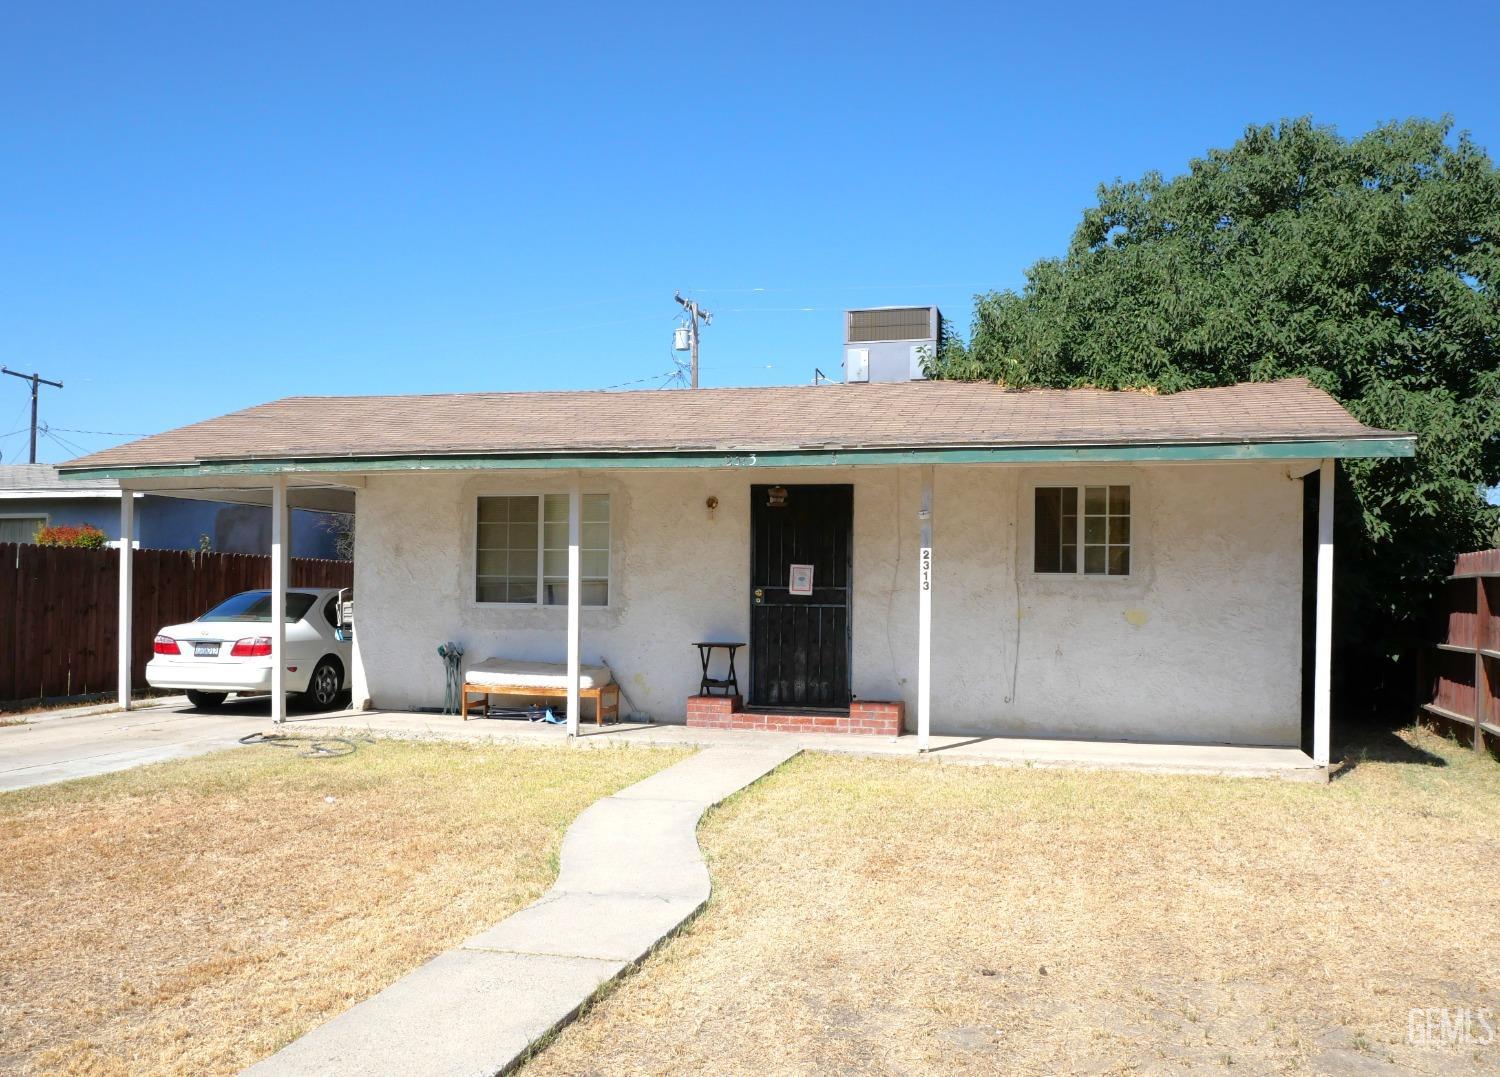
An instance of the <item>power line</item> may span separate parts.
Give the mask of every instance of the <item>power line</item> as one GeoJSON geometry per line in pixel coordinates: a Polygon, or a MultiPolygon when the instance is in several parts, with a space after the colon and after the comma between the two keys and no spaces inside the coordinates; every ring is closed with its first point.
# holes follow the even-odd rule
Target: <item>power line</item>
{"type": "Polygon", "coordinates": [[[664,378],[668,379],[678,377],[682,373],[678,368],[665,373],[652,375],[602,387],[604,391],[622,388],[657,381],[664,378]]]}
{"type": "Polygon", "coordinates": [[[5,425],[11,425],[16,421],[20,420],[27,410],[28,402],[23,400],[22,404],[13,417],[12,422],[5,425]]]}
{"type": "Polygon", "coordinates": [[[656,321],[662,316],[658,315],[644,316],[591,323],[580,325],[564,325],[552,328],[509,334],[510,339],[517,339],[576,332],[585,330],[652,321],[656,321]]]}
{"type": "Polygon", "coordinates": [[[752,307],[748,308],[723,308],[720,313],[801,312],[810,312],[831,311],[838,308],[820,307],[752,307]]]}
{"type": "MultiPolygon", "coordinates": [[[[26,426],[2,435],[0,435],[0,444],[4,444],[11,438],[24,433],[27,431],[26,426]]],[[[4,451],[0,451],[0,461],[4,460],[6,455],[4,451]]]]}
{"type": "Polygon", "coordinates": [[[145,437],[149,435],[139,433],[110,431],[88,430],[69,428],[61,428],[53,426],[47,428],[54,431],[61,431],[67,433],[74,433],[107,436],[132,437],[145,437]]]}
{"type": "Polygon", "coordinates": [[[88,455],[88,450],[55,434],[51,428],[43,426],[40,431],[55,443],[71,454],[77,456],[88,455]]]}
{"type": "Polygon", "coordinates": [[[996,288],[994,281],[939,284],[848,284],[834,285],[751,287],[696,287],[692,289],[699,292],[753,294],[780,292],[823,292],[883,290],[898,291],[909,291],[966,288],[996,288]]]}
{"type": "Polygon", "coordinates": [[[36,463],[36,442],[39,386],[43,384],[60,389],[64,387],[62,382],[45,379],[35,372],[29,375],[11,370],[7,367],[0,366],[0,374],[13,376],[30,382],[31,433],[30,444],[30,463],[36,463]]]}
{"type": "Polygon", "coordinates": [[[64,428],[59,428],[43,423],[41,426],[41,430],[54,439],[72,447],[80,447],[69,438],[62,438],[58,432],[64,428]]]}
{"type": "Polygon", "coordinates": [[[528,316],[536,314],[595,307],[631,302],[648,297],[648,293],[635,293],[630,295],[624,295],[526,308],[521,308],[492,313],[490,317],[501,319],[528,316]]]}

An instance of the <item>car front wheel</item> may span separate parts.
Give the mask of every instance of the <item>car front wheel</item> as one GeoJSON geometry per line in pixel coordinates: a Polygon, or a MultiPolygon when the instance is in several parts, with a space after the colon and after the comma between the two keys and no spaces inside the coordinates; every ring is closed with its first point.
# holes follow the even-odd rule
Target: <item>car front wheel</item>
{"type": "Polygon", "coordinates": [[[303,702],[310,707],[320,709],[328,709],[335,705],[342,689],[339,668],[330,661],[325,659],[318,664],[310,677],[307,689],[302,696],[303,702]]]}
{"type": "Polygon", "coordinates": [[[195,691],[190,690],[185,693],[189,702],[195,709],[205,710],[218,708],[227,699],[227,693],[195,691]]]}

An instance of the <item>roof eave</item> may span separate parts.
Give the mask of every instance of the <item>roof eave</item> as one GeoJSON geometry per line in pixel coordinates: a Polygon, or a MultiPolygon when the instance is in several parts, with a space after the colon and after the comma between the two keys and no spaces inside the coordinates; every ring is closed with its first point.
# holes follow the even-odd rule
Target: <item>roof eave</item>
{"type": "Polygon", "coordinates": [[[119,499],[121,492],[119,486],[84,485],[80,483],[77,489],[62,489],[50,487],[43,489],[14,489],[0,490],[0,501],[22,500],[33,501],[56,500],[72,500],[92,498],[105,499],[119,499]]]}
{"type": "Polygon", "coordinates": [[[651,450],[546,451],[525,453],[364,454],[246,457],[232,459],[89,466],[61,465],[64,480],[272,474],[291,472],[348,472],[422,470],[701,468],[859,466],[923,463],[985,463],[1158,462],[1411,457],[1415,450],[1415,435],[1378,432],[1370,436],[1335,438],[1013,445],[759,448],[752,447],[651,450]]]}

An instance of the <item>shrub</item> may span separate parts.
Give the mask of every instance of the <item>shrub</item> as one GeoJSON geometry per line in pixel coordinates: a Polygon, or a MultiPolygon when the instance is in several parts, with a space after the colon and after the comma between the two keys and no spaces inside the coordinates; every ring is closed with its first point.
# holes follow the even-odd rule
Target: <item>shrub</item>
{"type": "Polygon", "coordinates": [[[74,548],[97,549],[106,547],[109,540],[102,530],[92,525],[74,525],[42,526],[35,531],[34,540],[37,545],[74,548]]]}

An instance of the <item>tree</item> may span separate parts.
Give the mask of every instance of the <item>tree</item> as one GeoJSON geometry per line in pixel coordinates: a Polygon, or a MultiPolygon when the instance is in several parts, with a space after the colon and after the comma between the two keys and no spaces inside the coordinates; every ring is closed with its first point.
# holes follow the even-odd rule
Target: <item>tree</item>
{"type": "Polygon", "coordinates": [[[328,513],[320,524],[333,538],[335,558],[339,560],[352,560],[354,556],[356,516],[352,513],[328,513]]]}
{"type": "Polygon", "coordinates": [[[1165,392],[1292,376],[1307,377],[1368,425],[1419,434],[1415,460],[1345,461],[1341,469],[1337,571],[1340,665],[1378,689],[1369,658],[1386,665],[1419,647],[1431,598],[1459,551],[1488,546],[1500,520],[1481,490],[1500,481],[1500,174],[1467,134],[1452,135],[1452,120],[1389,123],[1353,140],[1305,118],[1249,128],[1235,145],[1190,162],[1188,173],[1165,181],[1159,173],[1100,186],[1097,205],[1085,211],[1065,257],[1039,261],[1027,271],[1024,289],[977,296],[970,343],[953,338],[929,365],[936,377],[996,380],[1012,386],[1092,386],[1165,392]]]}

